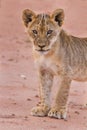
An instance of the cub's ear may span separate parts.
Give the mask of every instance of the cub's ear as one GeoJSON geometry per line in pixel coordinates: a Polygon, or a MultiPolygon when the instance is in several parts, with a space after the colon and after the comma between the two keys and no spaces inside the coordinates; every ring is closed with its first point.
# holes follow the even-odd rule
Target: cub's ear
{"type": "Polygon", "coordinates": [[[56,9],[52,14],[51,16],[55,22],[57,22],[59,26],[62,26],[64,19],[64,10],[62,9],[56,9]]]}
{"type": "Polygon", "coordinates": [[[28,9],[25,9],[22,14],[22,18],[25,26],[28,27],[29,22],[32,22],[36,16],[36,14],[32,11],[28,9]]]}

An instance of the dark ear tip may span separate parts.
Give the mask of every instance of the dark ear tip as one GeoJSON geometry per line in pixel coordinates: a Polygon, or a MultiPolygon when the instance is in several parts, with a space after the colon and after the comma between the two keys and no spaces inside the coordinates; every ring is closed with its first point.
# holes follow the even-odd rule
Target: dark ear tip
{"type": "Polygon", "coordinates": [[[32,19],[36,16],[34,12],[28,9],[24,9],[22,13],[22,18],[24,22],[24,24],[27,28],[28,27],[28,23],[32,21],[32,19]]]}
{"type": "Polygon", "coordinates": [[[56,22],[57,22],[59,26],[62,26],[64,19],[64,10],[62,9],[57,9],[53,12],[52,17],[56,22]]]}
{"type": "Polygon", "coordinates": [[[64,10],[60,8],[58,9],[54,10],[56,11],[61,12],[64,12],[64,10]]]}
{"type": "Polygon", "coordinates": [[[28,9],[24,9],[22,13],[25,14],[26,14],[31,11],[28,9]]]}
{"type": "Polygon", "coordinates": [[[63,20],[65,15],[64,14],[64,10],[60,8],[55,10],[54,10],[51,16],[53,18],[55,18],[57,16],[61,16],[63,20]]]}
{"type": "Polygon", "coordinates": [[[64,17],[64,10],[62,9],[57,9],[53,12],[57,14],[58,12],[58,14],[62,14],[64,17]]]}

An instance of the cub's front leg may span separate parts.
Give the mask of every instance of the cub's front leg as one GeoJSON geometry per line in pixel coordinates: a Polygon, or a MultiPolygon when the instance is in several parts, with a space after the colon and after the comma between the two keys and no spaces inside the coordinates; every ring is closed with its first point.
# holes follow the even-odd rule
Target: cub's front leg
{"type": "Polygon", "coordinates": [[[56,97],[55,104],[56,105],[52,108],[51,109],[48,114],[49,117],[52,117],[60,119],[66,119],[66,113],[67,115],[66,106],[68,98],[70,85],[71,81],[68,77],[62,77],[60,81],[59,86],[60,87],[56,97]]]}
{"type": "Polygon", "coordinates": [[[50,109],[50,95],[51,89],[53,82],[53,76],[49,70],[45,70],[43,69],[39,71],[40,85],[40,101],[41,103],[37,106],[32,109],[31,114],[31,115],[38,116],[46,116],[48,113],[50,109]]]}

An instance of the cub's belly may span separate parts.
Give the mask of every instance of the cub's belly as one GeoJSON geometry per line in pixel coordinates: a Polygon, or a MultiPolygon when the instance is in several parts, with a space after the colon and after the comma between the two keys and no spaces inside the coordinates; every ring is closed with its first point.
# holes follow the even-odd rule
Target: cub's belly
{"type": "Polygon", "coordinates": [[[75,69],[70,68],[72,69],[68,68],[68,69],[61,67],[57,65],[52,65],[49,67],[55,75],[60,75],[58,76],[65,75],[66,75],[73,80],[80,81],[82,82],[87,81],[87,68],[73,68],[75,69]]]}
{"type": "Polygon", "coordinates": [[[81,68],[75,67],[77,68],[69,68],[68,71],[68,76],[72,79],[78,81],[82,81],[80,82],[84,81],[87,81],[87,68],[85,67],[81,68]]]}
{"type": "Polygon", "coordinates": [[[82,75],[76,74],[73,76],[71,76],[72,79],[77,81],[86,82],[87,80],[87,75],[83,74],[82,75]]]}
{"type": "Polygon", "coordinates": [[[39,58],[41,59],[36,60],[36,63],[35,61],[37,68],[41,68],[47,70],[51,72],[55,75],[60,75],[58,76],[65,75],[66,75],[73,80],[82,81],[87,81],[87,67],[85,66],[80,67],[76,66],[71,66],[73,67],[69,66],[66,66],[66,68],[64,64],[62,67],[60,63],[60,65],[55,62],[52,61],[54,60],[52,60],[48,58],[49,59],[45,58],[44,57],[43,55],[42,57],[39,58]]]}

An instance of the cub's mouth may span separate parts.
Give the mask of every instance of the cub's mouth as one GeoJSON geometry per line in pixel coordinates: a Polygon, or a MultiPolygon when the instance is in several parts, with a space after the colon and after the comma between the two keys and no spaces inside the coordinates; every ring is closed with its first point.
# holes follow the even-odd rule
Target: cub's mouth
{"type": "Polygon", "coordinates": [[[37,50],[39,49],[35,49],[36,51],[41,52],[48,52],[50,49],[45,50],[41,49],[37,50]]]}

